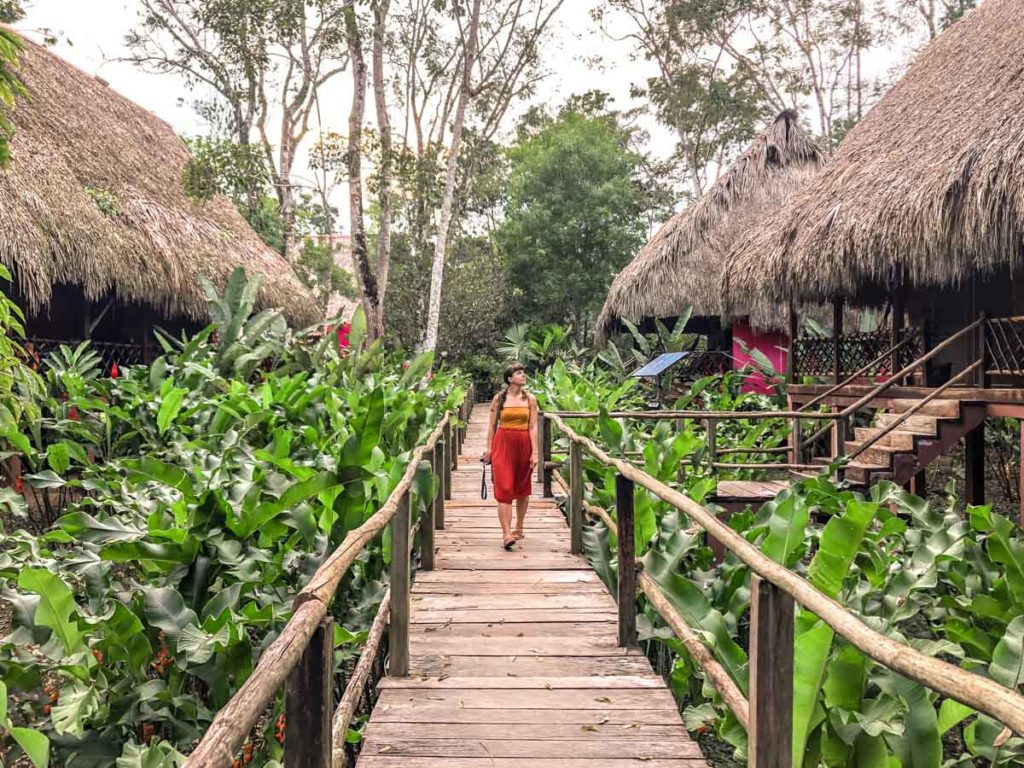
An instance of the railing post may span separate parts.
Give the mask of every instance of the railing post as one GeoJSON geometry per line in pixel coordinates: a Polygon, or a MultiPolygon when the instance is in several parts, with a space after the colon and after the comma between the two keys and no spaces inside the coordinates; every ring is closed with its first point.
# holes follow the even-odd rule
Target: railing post
{"type": "Polygon", "coordinates": [[[389,634],[389,675],[394,677],[407,676],[409,671],[410,570],[409,542],[410,538],[410,494],[405,492],[399,502],[397,511],[391,522],[391,549],[390,582],[391,597],[389,634]]]}
{"type": "Polygon", "coordinates": [[[446,496],[445,483],[445,474],[443,469],[445,452],[443,442],[437,442],[434,447],[432,467],[435,480],[435,494],[433,502],[433,517],[435,530],[443,530],[445,526],[445,500],[446,496]]]}
{"type": "Polygon", "coordinates": [[[717,460],[717,420],[710,418],[705,420],[706,434],[706,451],[708,458],[709,469],[714,470],[714,465],[717,460]]]}
{"type": "Polygon", "coordinates": [[[460,415],[458,411],[454,411],[451,415],[455,422],[451,429],[452,445],[452,449],[450,463],[452,470],[458,470],[458,465],[459,455],[461,451],[461,428],[460,415]]]}
{"type": "MultiPolygon", "coordinates": [[[[538,415],[539,422],[538,423],[539,437],[542,446],[545,432],[545,426],[548,420],[544,413],[540,412],[538,415]]],[[[542,483],[544,479],[543,447],[541,450],[541,455],[538,459],[536,480],[538,483],[542,483]]]]}
{"type": "Polygon", "coordinates": [[[833,384],[838,385],[843,381],[842,370],[843,365],[842,354],[843,324],[843,299],[837,297],[833,302],[833,384]]]}
{"type": "Polygon", "coordinates": [[[553,498],[552,483],[552,471],[549,465],[552,458],[552,424],[551,420],[545,417],[540,424],[542,429],[541,436],[541,450],[540,465],[542,469],[541,477],[543,485],[543,498],[553,498]]]}
{"type": "Polygon", "coordinates": [[[443,464],[444,496],[445,500],[450,500],[452,496],[451,482],[453,443],[451,421],[445,425],[443,432],[443,442],[445,458],[443,464]]]}
{"type": "Polygon", "coordinates": [[[584,493],[583,480],[583,470],[582,445],[574,441],[570,441],[569,483],[570,487],[569,521],[570,525],[570,553],[576,555],[583,553],[582,531],[583,527],[583,497],[584,493]]]}
{"type": "Polygon", "coordinates": [[[797,373],[797,367],[796,354],[798,342],[799,329],[798,316],[793,302],[789,302],[789,346],[787,358],[786,375],[786,382],[791,384],[795,381],[797,373]]]}
{"type": "Polygon", "coordinates": [[[804,464],[804,455],[802,443],[802,420],[794,416],[790,421],[791,463],[796,464],[804,464]]]}
{"type": "Polygon", "coordinates": [[[618,566],[618,627],[619,633],[618,644],[622,647],[637,646],[636,605],[636,576],[634,514],[634,485],[633,481],[617,473],[616,478],[616,510],[618,531],[617,542],[618,566]]]}
{"type": "MultiPolygon", "coordinates": [[[[419,528],[421,540],[421,547],[420,568],[425,571],[434,571],[435,549],[435,512],[437,497],[436,492],[426,501],[419,528]]],[[[419,465],[419,471],[429,474],[432,484],[434,480],[433,461],[436,452],[431,452],[431,460],[422,460],[419,465]]]]}
{"type": "Polygon", "coordinates": [[[974,375],[976,386],[983,388],[988,386],[986,337],[988,326],[988,321],[984,312],[979,315],[981,321],[977,328],[975,338],[975,352],[974,359],[983,362],[975,371],[974,375]]]}
{"type": "MultiPolygon", "coordinates": [[[[848,432],[849,424],[846,416],[839,416],[834,422],[833,439],[834,443],[833,450],[833,459],[840,459],[846,455],[846,444],[849,434],[848,432]]],[[[836,481],[841,482],[844,476],[844,472],[841,468],[837,473],[836,481]]]]}
{"type": "Polygon", "coordinates": [[[752,574],[751,593],[751,605],[749,693],[748,764],[751,768],[792,768],[792,735],[794,644],[794,603],[793,598],[771,583],[752,574]]]}
{"type": "Polygon", "coordinates": [[[330,768],[332,749],[333,691],[333,646],[334,632],[333,617],[327,616],[315,631],[297,665],[290,674],[286,688],[285,705],[285,739],[284,768],[330,768]]]}

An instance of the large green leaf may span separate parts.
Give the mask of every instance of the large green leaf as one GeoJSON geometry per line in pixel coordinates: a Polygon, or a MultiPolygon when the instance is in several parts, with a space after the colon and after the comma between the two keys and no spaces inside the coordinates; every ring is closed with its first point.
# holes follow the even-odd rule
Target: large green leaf
{"type": "Polygon", "coordinates": [[[992,655],[992,661],[989,668],[989,674],[996,681],[1010,689],[1015,690],[1024,682],[1024,616],[1017,616],[1008,626],[1003,636],[996,645],[992,655]]]}
{"type": "Polygon", "coordinates": [[[18,727],[10,727],[8,732],[29,758],[35,768],[47,768],[49,764],[50,745],[49,740],[45,734],[28,728],[18,727]]]}
{"type": "Polygon", "coordinates": [[[187,626],[196,622],[197,618],[196,613],[187,607],[183,598],[179,592],[172,587],[143,587],[144,605],[144,614],[148,623],[164,631],[168,640],[172,643],[177,643],[182,632],[187,626]]]}
{"type": "Polygon", "coordinates": [[[77,609],[71,590],[63,580],[46,569],[40,568],[27,568],[20,573],[18,581],[19,586],[28,591],[39,595],[40,599],[35,611],[34,619],[36,624],[50,628],[63,644],[66,652],[73,653],[83,646],[81,632],[76,621],[77,609]]]}
{"type": "Polygon", "coordinates": [[[187,390],[180,388],[170,388],[168,392],[162,398],[157,417],[157,424],[160,435],[166,433],[170,426],[177,417],[181,410],[187,390]]]}
{"type": "Polygon", "coordinates": [[[85,721],[99,710],[99,698],[95,688],[91,685],[73,684],[64,686],[60,691],[59,702],[52,710],[51,717],[55,732],[61,735],[83,736],[85,721]]]}

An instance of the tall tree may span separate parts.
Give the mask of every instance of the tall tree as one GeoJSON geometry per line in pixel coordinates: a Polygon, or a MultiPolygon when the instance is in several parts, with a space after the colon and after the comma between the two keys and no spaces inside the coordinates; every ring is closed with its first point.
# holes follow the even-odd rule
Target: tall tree
{"type": "MultiPolygon", "coordinates": [[[[345,33],[342,7],[330,0],[267,0],[258,3],[247,0],[141,0],[141,19],[125,40],[132,53],[125,59],[152,71],[180,74],[192,85],[205,87],[218,96],[214,103],[200,99],[198,105],[209,117],[216,119],[241,148],[256,143],[266,160],[282,217],[283,252],[290,260],[296,257],[295,218],[296,197],[293,170],[300,144],[308,137],[322,87],[344,69],[345,33]]],[[[255,185],[248,193],[249,213],[255,217],[260,202],[255,185]]]]}
{"type": "Polygon", "coordinates": [[[612,114],[590,115],[571,109],[541,122],[540,127],[527,132],[509,153],[512,166],[506,218],[497,238],[508,262],[517,320],[573,324],[577,339],[584,344],[591,320],[606,293],[613,275],[627,262],[643,242],[646,229],[641,206],[645,196],[639,185],[642,157],[628,149],[629,135],[612,114]]]}
{"type": "MultiPolygon", "coordinates": [[[[544,35],[565,0],[473,0],[469,12],[468,26],[462,22],[466,12],[463,2],[453,3],[458,27],[460,55],[453,60],[461,62],[458,81],[449,82],[438,102],[445,108],[438,115],[443,137],[454,93],[454,118],[447,153],[445,181],[434,242],[427,321],[423,345],[427,349],[434,349],[437,344],[445,266],[456,188],[457,156],[468,111],[471,107],[474,119],[472,127],[479,146],[486,146],[495,136],[510,106],[515,99],[530,93],[543,73],[539,70],[540,52],[544,35]]],[[[432,45],[432,39],[428,34],[426,46],[432,45]]],[[[414,84],[420,75],[413,71],[414,84]]]]}
{"type": "Polygon", "coordinates": [[[435,242],[431,274],[430,297],[423,348],[432,352],[437,345],[443,275],[452,210],[457,166],[466,112],[472,89],[471,79],[477,51],[481,0],[472,0],[467,41],[463,55],[462,77],[452,130],[451,143],[448,150],[448,160],[437,235],[435,242]]]}

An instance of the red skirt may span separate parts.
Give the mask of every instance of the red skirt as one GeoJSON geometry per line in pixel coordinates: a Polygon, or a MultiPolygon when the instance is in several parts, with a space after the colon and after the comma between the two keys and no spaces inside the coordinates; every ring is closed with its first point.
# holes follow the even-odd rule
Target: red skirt
{"type": "Polygon", "coordinates": [[[495,499],[500,503],[511,503],[520,498],[528,498],[532,491],[532,482],[530,460],[532,452],[530,432],[526,430],[507,429],[499,427],[493,439],[491,456],[494,492],[495,499]]]}

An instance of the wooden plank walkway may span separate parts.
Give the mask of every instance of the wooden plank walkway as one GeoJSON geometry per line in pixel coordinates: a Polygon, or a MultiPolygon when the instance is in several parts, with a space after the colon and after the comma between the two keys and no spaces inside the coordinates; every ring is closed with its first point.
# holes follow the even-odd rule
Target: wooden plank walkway
{"type": "Polygon", "coordinates": [[[486,411],[480,407],[470,425],[459,469],[453,473],[453,499],[446,504],[446,529],[437,533],[436,571],[418,573],[412,592],[410,676],[382,680],[381,696],[366,727],[358,768],[473,768],[496,767],[565,768],[639,766],[650,768],[702,768],[706,765],[696,744],[690,740],[671,694],[640,651],[617,647],[616,604],[584,558],[569,555],[569,531],[560,512],[536,484],[526,523],[526,538],[509,554],[502,550],[494,500],[480,501],[480,455],[486,438],[486,411]]]}

